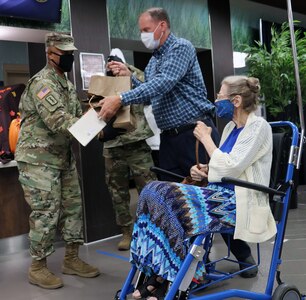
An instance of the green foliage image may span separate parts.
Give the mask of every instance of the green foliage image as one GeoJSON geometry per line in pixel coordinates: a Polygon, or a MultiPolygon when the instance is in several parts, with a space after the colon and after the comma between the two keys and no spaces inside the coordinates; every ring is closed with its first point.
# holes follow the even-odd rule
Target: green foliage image
{"type": "MultiPolygon", "coordinates": [[[[248,68],[248,75],[259,78],[261,85],[261,90],[266,108],[273,117],[276,117],[280,114],[286,112],[289,105],[296,104],[297,96],[293,54],[292,50],[289,26],[287,22],[284,22],[279,31],[274,24],[271,29],[272,40],[271,38],[271,51],[268,51],[265,45],[256,40],[256,46],[245,46],[243,51],[247,53],[246,63],[248,68]]],[[[306,33],[303,34],[299,29],[295,31],[295,36],[300,76],[302,96],[305,101],[306,93],[306,33]]]]}

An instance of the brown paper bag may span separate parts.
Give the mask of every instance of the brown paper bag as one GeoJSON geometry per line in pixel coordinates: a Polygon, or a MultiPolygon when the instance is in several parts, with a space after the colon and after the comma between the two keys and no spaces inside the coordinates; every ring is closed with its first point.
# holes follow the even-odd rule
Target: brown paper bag
{"type": "Polygon", "coordinates": [[[118,95],[123,92],[129,91],[131,88],[131,80],[130,76],[119,76],[115,77],[111,76],[107,76],[93,75],[90,79],[88,93],[91,94],[105,97],[110,96],[118,95]]]}
{"type": "MultiPolygon", "coordinates": [[[[90,80],[89,85],[88,94],[93,95],[105,97],[110,96],[118,95],[123,92],[129,91],[131,88],[131,78],[128,76],[116,76],[118,77],[107,76],[93,75],[90,80]]],[[[129,131],[133,131],[136,127],[136,120],[133,114],[130,106],[124,106],[117,112],[115,121],[113,124],[113,128],[123,128],[129,131]]]]}

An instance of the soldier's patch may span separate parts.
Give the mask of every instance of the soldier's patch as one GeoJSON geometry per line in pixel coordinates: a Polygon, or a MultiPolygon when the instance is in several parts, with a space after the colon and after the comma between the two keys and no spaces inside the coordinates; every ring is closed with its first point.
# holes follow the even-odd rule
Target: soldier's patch
{"type": "Polygon", "coordinates": [[[48,95],[51,91],[52,90],[47,87],[42,88],[39,92],[38,91],[37,97],[41,100],[48,95]]]}
{"type": "Polygon", "coordinates": [[[52,106],[56,105],[58,102],[52,95],[50,95],[46,97],[46,101],[52,106]]]}

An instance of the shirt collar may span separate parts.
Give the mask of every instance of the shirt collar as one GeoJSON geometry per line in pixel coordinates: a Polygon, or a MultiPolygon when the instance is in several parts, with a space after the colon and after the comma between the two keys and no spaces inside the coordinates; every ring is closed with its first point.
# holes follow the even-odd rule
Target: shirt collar
{"type": "Polygon", "coordinates": [[[165,42],[161,47],[155,50],[154,50],[153,54],[156,58],[157,57],[164,54],[170,47],[171,43],[172,45],[176,39],[177,38],[173,35],[175,34],[170,33],[165,42]]]}
{"type": "Polygon", "coordinates": [[[61,85],[63,88],[67,88],[68,87],[66,75],[64,73],[63,76],[61,76],[56,72],[55,68],[54,68],[48,64],[47,64],[46,68],[49,69],[52,74],[61,85]]]}

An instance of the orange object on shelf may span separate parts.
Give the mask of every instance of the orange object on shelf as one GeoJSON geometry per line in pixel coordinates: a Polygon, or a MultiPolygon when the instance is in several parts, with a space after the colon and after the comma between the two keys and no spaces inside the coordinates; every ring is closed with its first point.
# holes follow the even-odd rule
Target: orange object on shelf
{"type": "Polygon", "coordinates": [[[21,119],[19,113],[18,114],[17,118],[13,119],[10,124],[9,129],[9,146],[12,153],[15,153],[17,143],[18,139],[18,135],[19,135],[21,119]]]}

